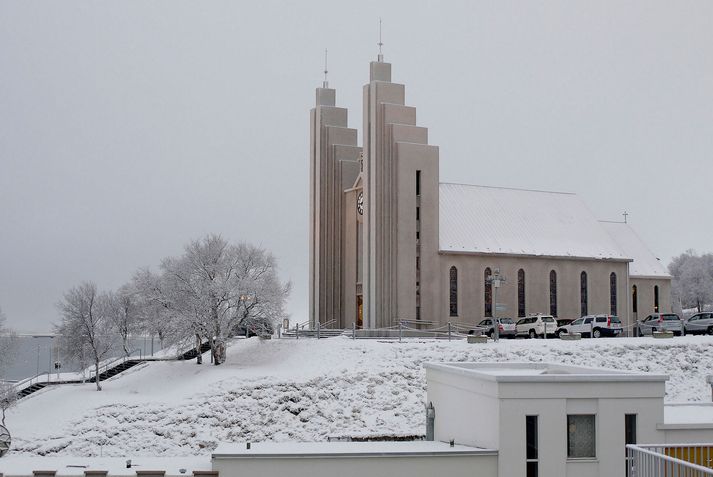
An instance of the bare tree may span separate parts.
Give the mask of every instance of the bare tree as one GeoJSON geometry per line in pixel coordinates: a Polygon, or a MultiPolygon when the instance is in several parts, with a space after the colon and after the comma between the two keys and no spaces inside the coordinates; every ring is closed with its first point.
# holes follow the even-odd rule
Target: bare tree
{"type": "Polygon", "coordinates": [[[697,255],[693,250],[689,250],[679,256],[674,258],[669,266],[669,271],[673,277],[672,287],[674,295],[679,298],[684,308],[696,308],[699,312],[703,310],[703,306],[713,304],[713,254],[697,255]]]}
{"type": "Polygon", "coordinates": [[[111,297],[106,294],[100,295],[97,291],[96,285],[90,282],[86,282],[69,290],[58,305],[62,318],[61,323],[55,327],[60,337],[59,345],[62,352],[66,357],[79,360],[85,355],[91,356],[95,366],[96,382],[97,391],[101,391],[99,375],[99,363],[108,356],[113,346],[113,337],[110,318],[111,302],[111,297]]]}
{"type": "Polygon", "coordinates": [[[0,381],[0,408],[1,416],[0,425],[5,426],[6,411],[12,407],[17,402],[18,398],[17,390],[9,383],[0,381]]]}
{"type": "MultiPolygon", "coordinates": [[[[146,302],[160,305],[172,324],[170,334],[174,342],[194,340],[197,352],[205,339],[211,344],[211,359],[217,365],[225,361],[225,340],[243,326],[271,333],[275,322],[284,316],[284,304],[291,286],[281,284],[277,274],[276,262],[273,256],[261,248],[246,244],[232,245],[218,235],[208,235],[202,239],[193,241],[186,246],[183,256],[164,258],[161,267],[162,274],[155,275],[148,271],[141,271],[134,277],[146,302]]],[[[197,363],[201,363],[201,355],[198,351],[197,363]]]]}
{"type": "Polygon", "coordinates": [[[107,293],[109,318],[115,331],[120,337],[124,355],[128,357],[130,353],[128,346],[129,337],[137,331],[139,327],[139,313],[137,293],[130,285],[124,285],[115,293],[107,293]]]}
{"type": "Polygon", "coordinates": [[[14,332],[6,326],[6,317],[1,308],[0,309],[0,379],[3,375],[4,369],[14,360],[14,348],[16,344],[16,336],[14,332]]]}

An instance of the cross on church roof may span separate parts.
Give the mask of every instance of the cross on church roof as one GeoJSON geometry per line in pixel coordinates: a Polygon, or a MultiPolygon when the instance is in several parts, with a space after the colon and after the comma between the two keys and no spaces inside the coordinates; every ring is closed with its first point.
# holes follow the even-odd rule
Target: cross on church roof
{"type": "Polygon", "coordinates": [[[325,47],[324,54],[324,75],[323,88],[328,88],[328,74],[327,59],[328,51],[325,47]]]}
{"type": "Polygon", "coordinates": [[[383,44],[382,37],[382,20],[383,19],[379,18],[379,41],[377,44],[379,47],[378,60],[379,62],[383,62],[383,57],[382,48],[383,44]]]}

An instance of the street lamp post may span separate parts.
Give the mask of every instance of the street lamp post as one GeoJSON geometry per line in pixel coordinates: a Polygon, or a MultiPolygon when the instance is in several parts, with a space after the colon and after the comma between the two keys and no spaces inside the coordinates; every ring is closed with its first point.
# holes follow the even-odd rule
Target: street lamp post
{"type": "Polygon", "coordinates": [[[493,310],[494,331],[493,333],[494,339],[497,343],[499,340],[499,324],[497,316],[497,292],[503,282],[504,283],[506,281],[505,277],[501,276],[498,268],[496,268],[493,274],[487,277],[487,282],[491,284],[493,288],[493,310]]]}

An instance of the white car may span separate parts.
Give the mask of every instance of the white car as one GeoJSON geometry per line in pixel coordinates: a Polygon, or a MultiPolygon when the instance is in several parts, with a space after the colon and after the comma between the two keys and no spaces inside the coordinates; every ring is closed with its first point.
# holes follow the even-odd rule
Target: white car
{"type": "Polygon", "coordinates": [[[561,327],[557,329],[556,334],[558,336],[562,333],[579,333],[584,337],[591,337],[598,338],[602,336],[617,336],[624,332],[620,319],[616,316],[612,315],[589,315],[578,319],[567,325],[561,327]]]}
{"type": "Polygon", "coordinates": [[[531,338],[544,337],[546,332],[547,335],[554,335],[557,328],[556,320],[552,316],[546,315],[536,315],[520,319],[516,324],[516,336],[523,336],[531,338]]]}

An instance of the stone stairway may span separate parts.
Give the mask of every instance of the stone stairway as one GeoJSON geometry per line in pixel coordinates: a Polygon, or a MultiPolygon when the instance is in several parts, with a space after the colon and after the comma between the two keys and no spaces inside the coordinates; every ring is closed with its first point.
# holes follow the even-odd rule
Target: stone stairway
{"type": "MultiPolygon", "coordinates": [[[[142,358],[138,359],[127,359],[111,367],[109,367],[99,374],[100,382],[117,375],[141,363],[149,361],[153,361],[153,359],[147,359],[142,358]]],[[[50,385],[67,384],[75,384],[82,383],[82,380],[66,380],[64,381],[48,381],[36,382],[28,386],[23,388],[17,393],[18,399],[26,397],[50,385]]],[[[181,360],[186,360],[194,358],[198,355],[194,348],[185,352],[176,359],[181,360]]],[[[206,342],[202,344],[200,349],[202,354],[210,350],[210,343],[206,342]]],[[[83,382],[96,383],[96,375],[83,382]]]]}

